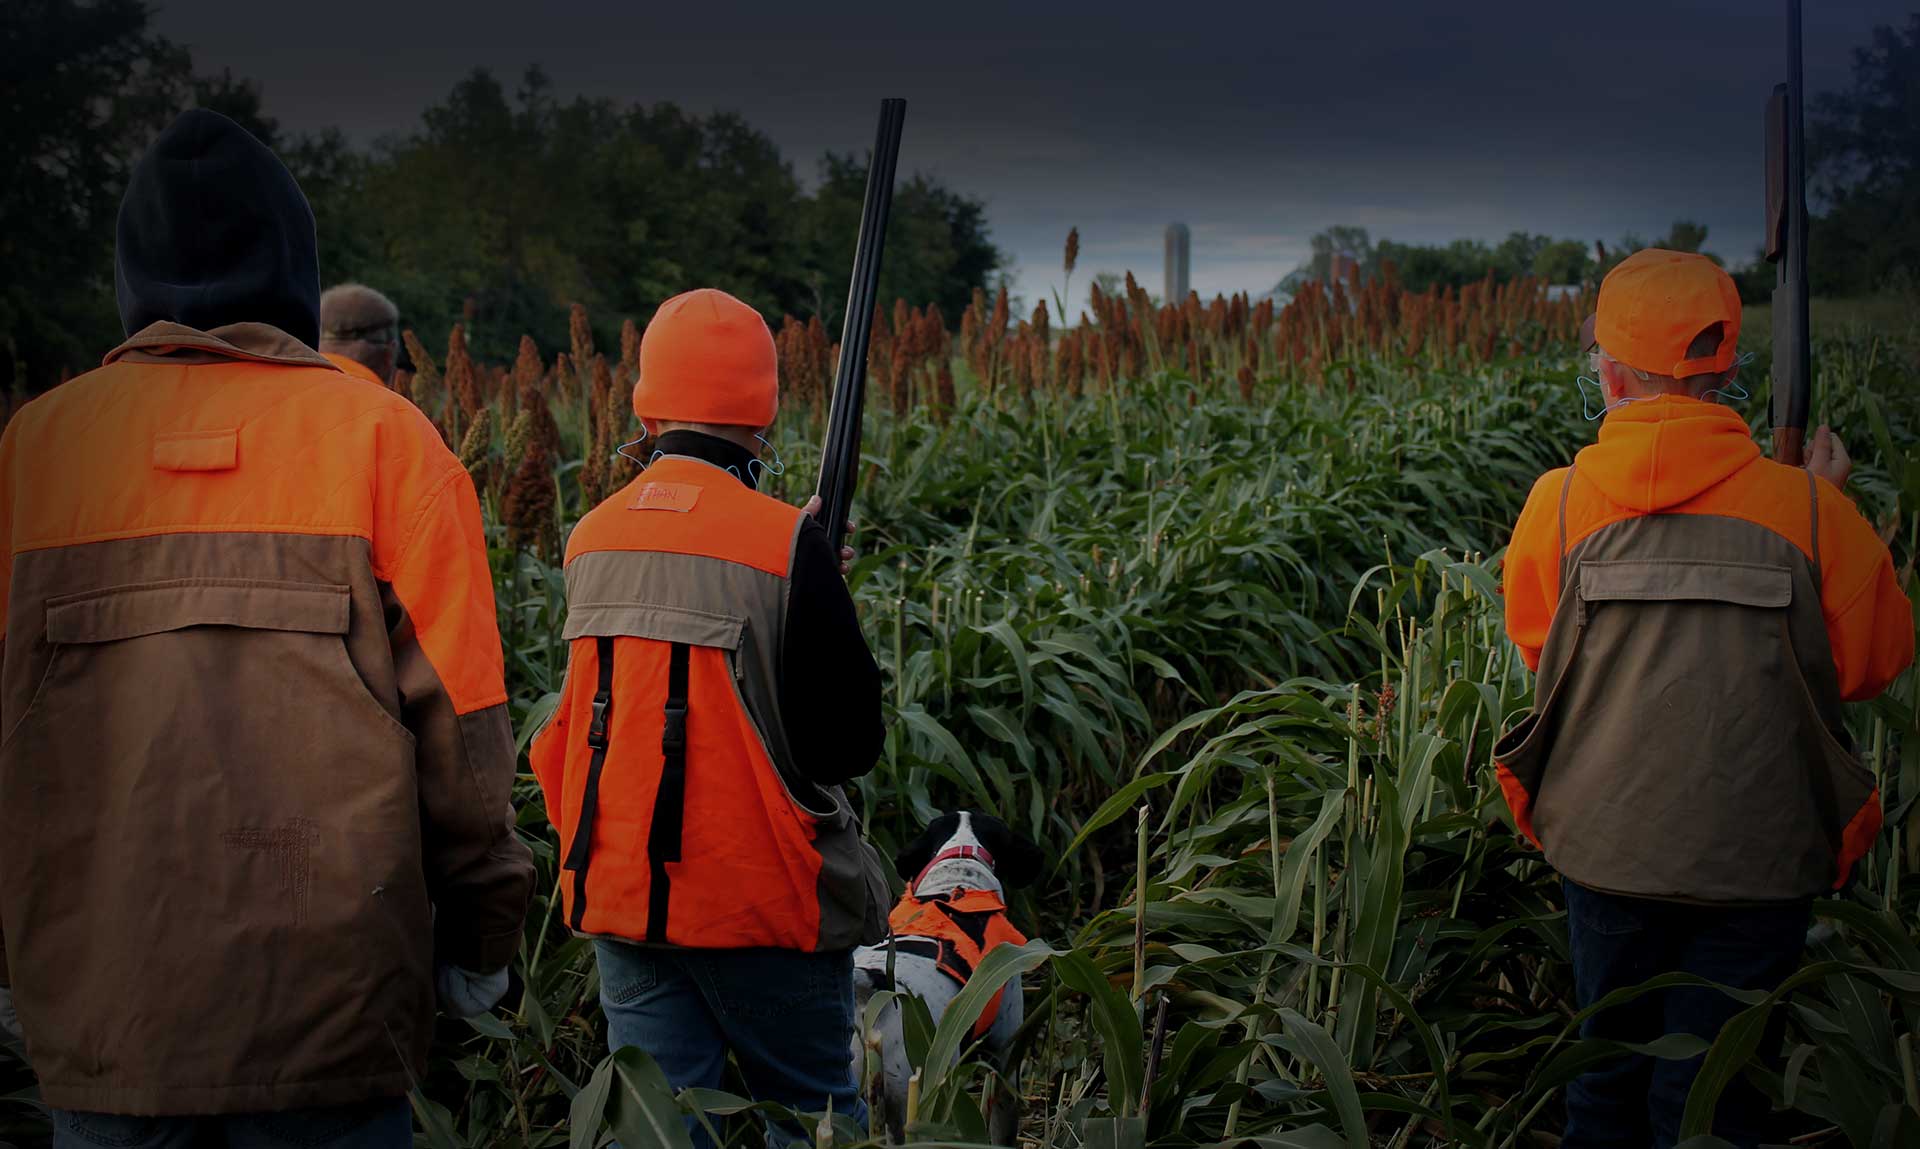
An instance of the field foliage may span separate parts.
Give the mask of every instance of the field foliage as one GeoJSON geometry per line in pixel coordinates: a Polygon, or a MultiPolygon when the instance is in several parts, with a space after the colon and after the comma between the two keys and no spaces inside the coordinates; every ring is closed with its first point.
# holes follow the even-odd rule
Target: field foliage
{"type": "MultiPolygon", "coordinates": [[[[1291,318],[1239,304],[1154,311],[1139,297],[1062,334],[978,299],[955,336],[904,306],[883,325],[865,447],[853,589],[887,684],[887,749],[857,795],[882,849],[907,840],[933,811],[961,806],[998,813],[1046,847],[1053,867],[1014,907],[1033,944],[990,957],[962,1004],[981,1007],[997,979],[1026,975],[1024,1138],[1044,1147],[1551,1145],[1561,1085],[1611,1048],[1578,1039],[1555,876],[1513,833],[1488,757],[1497,730],[1530,702],[1528,673],[1501,631],[1498,552],[1530,483],[1592,435],[1579,416],[1567,317],[1530,300],[1481,299],[1448,331],[1444,301],[1380,293],[1376,305],[1328,293],[1291,318]]],[[[1677,1034],[1649,1048],[1661,1057],[1707,1056],[1689,1127],[1701,1132],[1714,1095],[1735,1073],[1755,1074],[1782,1105],[1782,1132],[1820,1145],[1893,1146],[1920,1136],[1915,1040],[1920,1014],[1920,698],[1910,674],[1887,699],[1851,712],[1866,763],[1880,774],[1888,827],[1850,890],[1821,904],[1806,968],[1777,994],[1745,997],[1747,1009],[1712,1048],[1677,1034]],[[1755,1045],[1772,1011],[1787,1015],[1784,1071],[1762,1069],[1755,1045]]],[[[573,346],[551,361],[528,342],[513,367],[474,364],[456,331],[445,357],[414,347],[420,374],[401,383],[443,426],[483,491],[516,726],[523,746],[554,705],[565,660],[560,542],[580,512],[638,471],[612,449],[636,433],[625,409],[638,332],[610,363],[580,316],[573,346]]],[[[529,775],[516,795],[541,878],[510,1008],[469,1023],[444,1022],[434,1069],[414,1098],[424,1145],[680,1144],[679,1114],[695,1113],[734,1145],[757,1144],[743,1097],[695,1092],[675,1098],[643,1055],[606,1056],[591,949],[559,924],[554,835],[529,775]]],[[[1850,433],[1862,506],[1885,527],[1910,584],[1920,520],[1920,338],[1831,322],[1816,352],[1821,412],[1850,433]]],[[[922,1078],[913,1141],[978,1143],[991,1072],[964,1048],[970,1013],[958,1008],[938,1026],[909,1027],[922,1078]]],[[[787,467],[772,492],[797,503],[811,490],[832,353],[804,330],[781,338],[793,391],[773,439],[787,467]]],[[[14,1070],[13,1113],[32,1121],[29,1079],[14,1070]]],[[[875,1135],[840,1122],[819,1143],[863,1144],[875,1135]]],[[[1764,423],[1764,382],[1749,413],[1764,423]]]]}

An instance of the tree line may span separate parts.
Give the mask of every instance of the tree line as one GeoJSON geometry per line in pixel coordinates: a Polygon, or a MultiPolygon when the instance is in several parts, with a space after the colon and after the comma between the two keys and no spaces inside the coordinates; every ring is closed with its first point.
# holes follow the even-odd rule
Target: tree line
{"type": "MultiPolygon", "coordinates": [[[[1809,274],[1812,291],[1825,296],[1920,293],[1920,12],[1901,26],[1877,26],[1867,44],[1854,50],[1851,83],[1842,90],[1817,94],[1810,103],[1807,130],[1810,193],[1809,274]]],[[[1435,246],[1371,239],[1365,228],[1337,225],[1312,237],[1312,255],[1275,288],[1285,294],[1307,279],[1327,279],[1337,258],[1357,264],[1363,277],[1380,273],[1389,263],[1406,288],[1459,287],[1491,277],[1500,284],[1528,275],[1563,284],[1592,284],[1633,251],[1650,245],[1691,252],[1701,252],[1709,234],[1705,225],[1685,219],[1674,222],[1666,235],[1650,238],[1630,233],[1612,242],[1563,239],[1517,231],[1495,244],[1467,238],[1435,246]]],[[[1730,269],[1745,301],[1765,302],[1775,283],[1775,269],[1756,252],[1730,269]]]]}
{"type": "MultiPolygon", "coordinates": [[[[467,75],[405,134],[358,148],[337,131],[287,134],[263,109],[261,88],[244,77],[196,74],[189,53],[153,30],[148,0],[15,0],[0,7],[0,48],[9,60],[8,112],[0,121],[0,382],[35,391],[92,366],[120,337],[112,286],[113,226],[125,177],[143,147],[184,106],[205,106],[233,117],[282,154],[315,206],[324,282],[366,281],[393,296],[408,325],[436,334],[461,321],[477,353],[507,359],[522,332],[550,348],[565,345],[567,305],[580,301],[601,324],[649,314],[661,299],[693,282],[723,287],[775,318],[788,313],[839,324],[864,186],[864,156],[827,154],[809,188],[770,140],[736,115],[557,96],[546,73],[533,67],[510,86],[485,69],[467,75]]],[[[1812,288],[1821,295],[1920,290],[1920,13],[1901,27],[1882,27],[1856,52],[1851,86],[1815,98],[1808,130],[1815,208],[1810,239],[1812,288]]],[[[1470,239],[1434,246],[1371,239],[1363,228],[1333,227],[1313,238],[1314,256],[1279,286],[1328,276],[1338,255],[1372,275],[1390,263],[1409,289],[1536,276],[1555,283],[1591,283],[1647,239],[1629,234],[1610,244],[1516,232],[1496,244],[1470,239]]],[[[937,304],[950,324],[1003,267],[979,200],[917,174],[897,187],[880,298],[937,304]]],[[[1745,298],[1765,299],[1774,270],[1756,258],[1734,269],[1745,298]]],[[[1651,243],[1700,251],[1707,229],[1684,219],[1651,243]]]]}
{"type": "MultiPolygon", "coordinates": [[[[0,295],[0,381],[35,391],[92,366],[120,339],[112,282],[113,225],[126,176],[145,145],[180,109],[199,105],[227,114],[279,152],[316,210],[323,283],[363,280],[393,297],[407,325],[438,333],[461,321],[477,354],[508,359],[523,332],[550,348],[566,345],[568,305],[579,301],[602,324],[647,315],[666,297],[694,283],[723,287],[769,315],[819,316],[832,328],[840,322],[864,189],[865,156],[827,154],[809,188],[766,136],[732,113],[694,114],[669,103],[631,105],[605,99],[559,99],[544,71],[531,67],[511,88],[485,69],[467,75],[405,135],[356,148],[339,131],[287,134],[264,110],[259,85],[231,74],[196,75],[188,52],[156,33],[145,0],[16,0],[0,9],[0,33],[19,107],[0,121],[0,260],[9,270],[0,295]]],[[[910,175],[896,187],[880,296],[935,304],[954,318],[1002,265],[980,202],[924,175],[910,175]]]]}

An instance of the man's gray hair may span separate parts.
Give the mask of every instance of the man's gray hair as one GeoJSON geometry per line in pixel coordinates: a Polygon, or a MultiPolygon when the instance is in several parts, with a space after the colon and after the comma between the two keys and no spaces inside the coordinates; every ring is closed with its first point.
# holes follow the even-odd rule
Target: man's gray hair
{"type": "Polygon", "coordinates": [[[399,316],[397,308],[390,299],[376,289],[357,283],[344,283],[327,289],[320,298],[320,322],[323,342],[350,343],[360,341],[384,343],[397,341],[399,316]]]}

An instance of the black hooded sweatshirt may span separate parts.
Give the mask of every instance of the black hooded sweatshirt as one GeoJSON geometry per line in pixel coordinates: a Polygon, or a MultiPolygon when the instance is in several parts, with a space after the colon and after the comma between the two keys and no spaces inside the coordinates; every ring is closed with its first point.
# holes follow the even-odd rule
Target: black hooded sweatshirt
{"type": "Polygon", "coordinates": [[[239,322],[267,323],[313,348],[319,341],[319,280],[314,215],[295,179],[273,152],[231,120],[215,112],[193,108],[175,119],[134,167],[117,221],[115,273],[117,301],[125,333],[130,336],[160,320],[204,331],[239,322]]]}

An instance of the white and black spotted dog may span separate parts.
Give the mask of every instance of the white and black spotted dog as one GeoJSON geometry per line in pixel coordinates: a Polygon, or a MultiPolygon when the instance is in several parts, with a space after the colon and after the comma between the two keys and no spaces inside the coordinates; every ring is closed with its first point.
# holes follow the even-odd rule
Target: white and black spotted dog
{"type": "MultiPolygon", "coordinates": [[[[916,996],[925,1003],[936,1026],[985,952],[997,944],[1024,940],[1006,919],[1004,889],[1028,884],[1038,877],[1044,860],[1038,847],[994,816],[953,811],[936,817],[896,858],[897,871],[907,880],[907,890],[891,914],[889,942],[854,951],[854,982],[860,1017],[865,1017],[869,1001],[877,991],[892,989],[916,996]]],[[[995,1144],[1014,1145],[1019,1116],[1016,1066],[1008,1064],[1012,1041],[1024,1018],[1023,987],[1016,979],[988,1005],[972,1034],[1007,1086],[990,1094],[988,1127],[995,1144]]],[[[880,1012],[871,1030],[878,1046],[886,1123],[898,1138],[904,1125],[907,1088],[912,1069],[906,1052],[899,1003],[889,1002],[880,1012]]],[[[855,1032],[853,1050],[855,1068],[865,1064],[864,1034],[855,1032]]]]}

